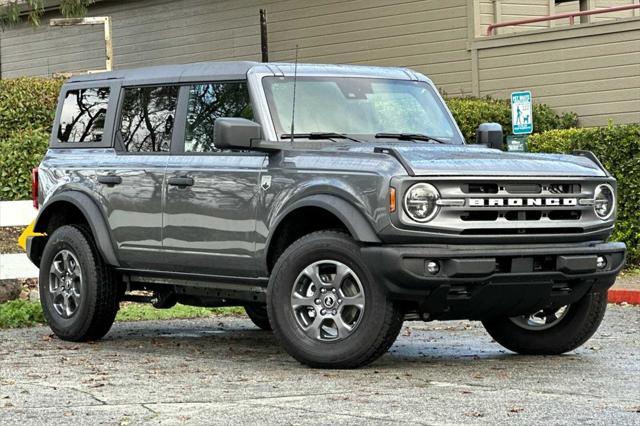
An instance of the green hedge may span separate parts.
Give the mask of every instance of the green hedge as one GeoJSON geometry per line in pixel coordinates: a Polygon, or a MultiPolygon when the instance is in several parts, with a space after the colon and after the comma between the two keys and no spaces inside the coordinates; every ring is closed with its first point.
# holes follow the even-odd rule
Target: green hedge
{"type": "Polygon", "coordinates": [[[0,143],[10,137],[11,133],[29,128],[50,130],[54,118],[58,95],[63,79],[41,78],[35,78],[23,78],[0,80],[0,143]]]}
{"type": "Polygon", "coordinates": [[[0,80],[0,200],[12,200],[29,199],[31,195],[31,169],[39,163],[47,148],[52,124],[54,118],[58,95],[63,79],[34,77],[0,80]]]}
{"type": "Polygon", "coordinates": [[[611,125],[607,127],[563,130],[555,130],[537,135],[532,135],[529,139],[529,148],[535,152],[570,152],[574,150],[588,150],[593,152],[618,182],[618,216],[615,232],[611,240],[624,241],[628,247],[628,263],[640,265],[640,123],[629,125],[611,125]]]}
{"type": "Polygon", "coordinates": [[[0,200],[22,200],[31,198],[31,170],[38,165],[47,150],[50,134],[48,130],[38,129],[24,129],[13,132],[7,139],[0,141],[0,200]]]}
{"type": "MultiPolygon", "coordinates": [[[[506,134],[511,132],[511,105],[509,100],[500,100],[488,98],[447,98],[446,102],[457,122],[466,140],[470,143],[475,143],[477,126],[485,122],[495,122],[501,124],[506,134]]],[[[554,129],[566,129],[578,126],[578,118],[575,113],[556,114],[547,104],[533,104],[534,133],[540,133],[554,129]]]]}

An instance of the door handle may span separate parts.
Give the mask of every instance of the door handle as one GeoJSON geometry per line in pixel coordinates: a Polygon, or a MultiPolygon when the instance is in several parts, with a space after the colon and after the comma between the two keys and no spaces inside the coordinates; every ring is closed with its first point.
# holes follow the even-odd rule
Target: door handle
{"type": "Polygon", "coordinates": [[[193,186],[194,184],[194,179],[190,177],[172,177],[168,179],[168,184],[174,186],[182,187],[193,186]]]}
{"type": "Polygon", "coordinates": [[[109,174],[105,175],[98,175],[97,180],[99,183],[109,185],[107,186],[112,186],[117,185],[122,183],[122,178],[119,176],[112,174],[109,174]]]}

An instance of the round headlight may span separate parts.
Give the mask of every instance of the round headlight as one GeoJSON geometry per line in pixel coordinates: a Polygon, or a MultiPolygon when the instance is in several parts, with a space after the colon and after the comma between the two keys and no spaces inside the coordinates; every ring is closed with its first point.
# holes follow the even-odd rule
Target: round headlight
{"type": "Polygon", "coordinates": [[[439,199],[440,195],[434,186],[426,183],[419,183],[412,186],[406,193],[404,200],[404,207],[405,211],[410,218],[417,222],[426,222],[432,219],[437,214],[438,208],[435,202],[439,199]]]}
{"type": "Polygon", "coordinates": [[[609,218],[613,213],[615,209],[615,196],[613,188],[607,184],[600,184],[596,189],[594,195],[595,202],[594,205],[594,210],[596,214],[599,218],[604,220],[609,218]]]}

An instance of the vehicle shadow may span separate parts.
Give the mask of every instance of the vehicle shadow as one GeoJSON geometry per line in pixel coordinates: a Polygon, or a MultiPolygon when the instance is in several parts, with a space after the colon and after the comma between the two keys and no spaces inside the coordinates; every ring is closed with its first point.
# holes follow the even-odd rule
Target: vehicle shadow
{"type": "MultiPolygon", "coordinates": [[[[200,320],[160,321],[140,323],[117,323],[112,330],[98,345],[104,350],[128,353],[132,356],[174,357],[178,355],[190,360],[207,363],[236,362],[260,364],[264,368],[266,362],[276,365],[290,364],[304,368],[282,350],[273,333],[260,330],[244,319],[215,318],[207,321],[200,320]]],[[[478,326],[470,330],[442,329],[413,331],[411,335],[401,334],[396,342],[384,356],[366,369],[383,370],[408,367],[415,368],[417,364],[431,367],[442,366],[459,368],[488,366],[499,369],[501,365],[514,366],[522,364],[544,367],[551,357],[557,362],[571,364],[579,357],[574,354],[550,357],[521,356],[508,351],[498,345],[478,326]]]]}

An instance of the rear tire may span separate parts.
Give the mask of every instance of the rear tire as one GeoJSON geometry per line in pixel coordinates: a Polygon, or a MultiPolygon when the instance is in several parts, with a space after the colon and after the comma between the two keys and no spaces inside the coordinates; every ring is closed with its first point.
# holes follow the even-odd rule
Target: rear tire
{"type": "MultiPolygon", "coordinates": [[[[551,319],[558,318],[552,322],[543,321],[538,324],[534,321],[527,320],[527,317],[499,318],[483,321],[484,327],[497,343],[516,353],[532,355],[556,355],[574,350],[586,342],[596,331],[601,323],[605,313],[607,304],[607,292],[599,292],[589,293],[577,302],[566,307],[566,311],[560,311],[562,316],[552,313],[551,319]]],[[[537,316],[532,320],[539,320],[537,316]]]]}
{"type": "Polygon", "coordinates": [[[252,304],[250,305],[245,305],[244,308],[247,314],[250,319],[256,326],[265,331],[271,331],[272,329],[269,320],[266,305],[252,304]]]}
{"type": "Polygon", "coordinates": [[[325,368],[356,368],[371,363],[385,353],[395,340],[402,326],[403,315],[394,302],[390,301],[382,287],[378,285],[362,259],[359,246],[353,239],[341,232],[321,231],[306,235],[289,246],[277,261],[271,275],[267,296],[267,306],[270,320],[276,337],[287,352],[301,363],[314,367],[325,368]]]}
{"type": "Polygon", "coordinates": [[[100,339],[110,331],[119,307],[119,292],[115,275],[111,268],[105,264],[96,248],[89,231],[82,227],[74,225],[65,225],[55,230],[49,238],[44,249],[40,265],[39,282],[40,299],[45,318],[54,333],[63,340],[76,341],[88,341],[100,339]]]}

